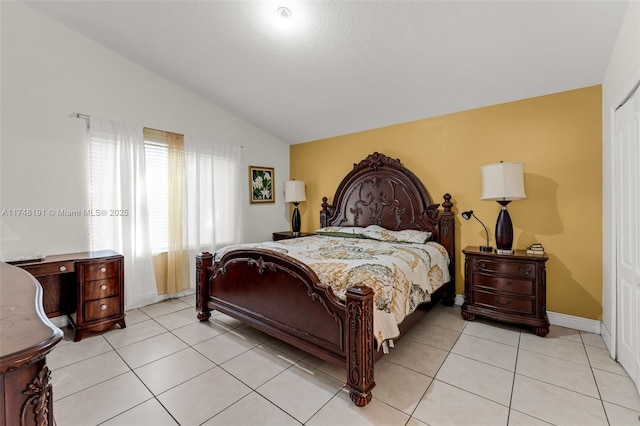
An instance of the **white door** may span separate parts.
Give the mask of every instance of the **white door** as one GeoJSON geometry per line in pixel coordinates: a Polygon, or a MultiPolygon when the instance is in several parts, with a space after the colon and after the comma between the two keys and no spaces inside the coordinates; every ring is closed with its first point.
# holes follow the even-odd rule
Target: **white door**
{"type": "Polygon", "coordinates": [[[617,359],[634,381],[640,392],[640,221],[640,89],[635,92],[615,113],[616,173],[616,247],[617,339],[617,359]]]}

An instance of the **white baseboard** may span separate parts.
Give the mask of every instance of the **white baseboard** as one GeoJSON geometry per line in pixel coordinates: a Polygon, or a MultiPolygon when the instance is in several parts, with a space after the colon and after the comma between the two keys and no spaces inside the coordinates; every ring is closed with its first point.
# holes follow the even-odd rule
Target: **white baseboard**
{"type": "Polygon", "coordinates": [[[463,295],[457,294],[455,298],[455,300],[454,304],[457,305],[461,306],[463,304],[464,300],[464,299],[463,295]]]}
{"type": "Polygon", "coordinates": [[[606,325],[603,323],[601,326],[601,337],[602,337],[606,347],[613,358],[614,358],[618,355],[615,352],[615,346],[612,335],[606,325]]]}
{"type": "Polygon", "coordinates": [[[597,334],[601,334],[601,321],[559,313],[547,311],[548,318],[549,317],[550,324],[564,327],[587,332],[597,334]]]}
{"type": "MultiPolygon", "coordinates": [[[[550,323],[553,325],[569,328],[596,334],[601,334],[602,330],[601,321],[578,317],[565,314],[547,311],[550,323]]],[[[464,301],[463,295],[457,294],[455,300],[455,305],[462,305],[464,301]]]]}

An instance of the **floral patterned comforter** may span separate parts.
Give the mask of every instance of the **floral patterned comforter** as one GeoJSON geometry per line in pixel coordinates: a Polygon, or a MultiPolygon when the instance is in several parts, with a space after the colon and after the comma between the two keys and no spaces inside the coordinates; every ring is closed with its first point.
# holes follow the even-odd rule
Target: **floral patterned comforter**
{"type": "Polygon", "coordinates": [[[316,274],[322,283],[332,288],[334,292],[341,300],[345,300],[347,288],[356,285],[366,285],[374,290],[374,333],[380,347],[387,351],[387,342],[399,336],[398,324],[421,303],[430,301],[430,295],[441,286],[450,280],[449,269],[449,256],[443,246],[434,242],[428,242],[424,244],[408,243],[393,243],[368,239],[322,236],[313,236],[279,241],[229,246],[216,251],[216,261],[229,250],[253,247],[274,250],[294,258],[308,265],[316,274]]]}

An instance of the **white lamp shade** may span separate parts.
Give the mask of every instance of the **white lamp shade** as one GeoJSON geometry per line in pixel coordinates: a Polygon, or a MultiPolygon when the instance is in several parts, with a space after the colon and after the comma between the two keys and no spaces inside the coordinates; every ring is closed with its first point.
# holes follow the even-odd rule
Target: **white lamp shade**
{"type": "Polygon", "coordinates": [[[300,181],[293,180],[285,182],[284,191],[285,202],[299,202],[306,201],[305,186],[305,181],[300,181]]]}
{"type": "Polygon", "coordinates": [[[526,198],[524,183],[524,164],[520,162],[502,162],[486,165],[481,167],[482,179],[482,200],[518,200],[526,198]]]}

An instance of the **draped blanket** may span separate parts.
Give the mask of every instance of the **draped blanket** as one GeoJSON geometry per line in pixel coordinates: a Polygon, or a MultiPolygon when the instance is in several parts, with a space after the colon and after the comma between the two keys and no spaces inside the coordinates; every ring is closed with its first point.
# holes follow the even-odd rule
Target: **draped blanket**
{"type": "Polygon", "coordinates": [[[356,285],[365,285],[374,290],[374,333],[379,346],[386,352],[393,339],[399,336],[398,324],[421,303],[430,301],[432,293],[450,280],[448,266],[450,261],[447,251],[440,244],[430,241],[423,244],[389,242],[363,238],[349,238],[319,235],[278,241],[228,246],[217,251],[215,257],[217,261],[229,250],[245,248],[259,248],[272,250],[291,257],[308,265],[317,275],[321,283],[331,288],[338,298],[345,301],[347,288],[356,285]]]}

